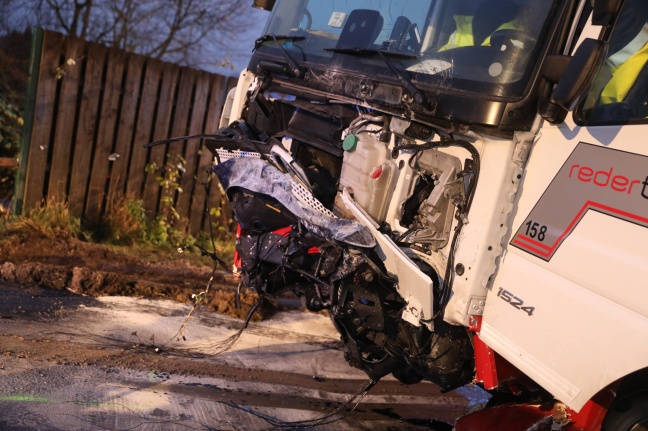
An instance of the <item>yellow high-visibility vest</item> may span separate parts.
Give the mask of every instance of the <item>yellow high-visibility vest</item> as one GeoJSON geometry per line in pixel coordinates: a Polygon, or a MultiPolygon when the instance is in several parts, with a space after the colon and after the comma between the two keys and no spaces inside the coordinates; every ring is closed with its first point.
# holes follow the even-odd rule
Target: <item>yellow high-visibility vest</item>
{"type": "Polygon", "coordinates": [[[454,20],[456,25],[456,29],[450,36],[448,42],[438,49],[438,52],[444,51],[450,49],[468,46],[472,46],[474,42],[472,27],[473,16],[459,15],[455,15],[454,20]]]}
{"type": "Polygon", "coordinates": [[[608,58],[607,61],[611,68],[612,77],[605,86],[601,94],[600,99],[601,103],[607,104],[623,101],[634,84],[638,76],[641,72],[648,59],[648,24],[646,24],[641,31],[631,42],[618,52],[608,58]]]}
{"type": "MultiPolygon", "coordinates": [[[[509,21],[511,22],[504,23],[498,27],[495,31],[495,32],[501,30],[522,30],[521,26],[517,23],[514,21],[509,21]]],[[[490,46],[490,35],[483,41],[482,46],[490,46]]],[[[517,47],[522,47],[522,44],[517,47]]]]}
{"type": "MultiPolygon", "coordinates": [[[[451,35],[447,43],[436,51],[439,52],[451,49],[474,45],[474,40],[472,23],[473,23],[474,16],[456,15],[455,14],[454,19],[456,26],[456,30],[451,35]]],[[[521,30],[520,26],[515,21],[510,21],[499,26],[495,31],[502,30],[521,30]]],[[[490,35],[482,42],[481,46],[490,46],[490,35]]]]}

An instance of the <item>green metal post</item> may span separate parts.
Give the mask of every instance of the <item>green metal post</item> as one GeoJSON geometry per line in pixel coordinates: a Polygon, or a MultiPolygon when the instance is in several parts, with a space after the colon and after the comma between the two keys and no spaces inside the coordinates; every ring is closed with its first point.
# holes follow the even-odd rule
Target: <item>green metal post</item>
{"type": "Polygon", "coordinates": [[[44,30],[40,28],[33,28],[32,33],[31,55],[30,60],[29,77],[27,87],[27,93],[23,116],[24,121],[20,141],[19,169],[16,174],[15,189],[12,212],[13,214],[17,215],[21,214],[23,205],[24,196],[32,129],[33,127],[36,98],[43,45],[44,34],[44,30]]]}

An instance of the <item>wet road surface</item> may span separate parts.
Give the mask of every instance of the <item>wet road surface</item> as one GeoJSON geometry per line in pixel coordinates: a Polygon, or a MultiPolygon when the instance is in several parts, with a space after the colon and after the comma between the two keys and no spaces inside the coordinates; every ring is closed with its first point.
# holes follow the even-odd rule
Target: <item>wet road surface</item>
{"type": "Polygon", "coordinates": [[[465,387],[443,395],[430,382],[406,387],[392,378],[385,378],[363,396],[357,396],[369,382],[365,374],[348,366],[343,359],[338,336],[327,317],[319,314],[283,311],[265,322],[254,323],[234,342],[226,342],[242,325],[241,321],[199,309],[186,321],[190,306],[171,302],[118,297],[93,298],[0,282],[0,430],[245,430],[292,429],[346,430],[449,430],[453,421],[470,409],[486,401],[485,393],[477,388],[465,387]],[[344,404],[349,400],[357,407],[352,411],[344,404]],[[186,320],[184,331],[178,332],[186,320]]]}

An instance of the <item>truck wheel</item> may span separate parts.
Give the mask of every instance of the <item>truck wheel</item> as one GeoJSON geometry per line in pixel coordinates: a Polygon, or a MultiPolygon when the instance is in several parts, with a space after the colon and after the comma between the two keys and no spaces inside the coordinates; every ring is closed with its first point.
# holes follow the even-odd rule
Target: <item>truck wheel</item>
{"type": "Polygon", "coordinates": [[[648,431],[648,392],[639,392],[630,394],[622,397],[613,403],[608,412],[602,425],[601,431],[648,431]]]}
{"type": "Polygon", "coordinates": [[[392,374],[398,380],[402,383],[406,385],[410,385],[418,383],[422,381],[423,377],[409,366],[404,366],[404,367],[394,370],[392,374]]]}

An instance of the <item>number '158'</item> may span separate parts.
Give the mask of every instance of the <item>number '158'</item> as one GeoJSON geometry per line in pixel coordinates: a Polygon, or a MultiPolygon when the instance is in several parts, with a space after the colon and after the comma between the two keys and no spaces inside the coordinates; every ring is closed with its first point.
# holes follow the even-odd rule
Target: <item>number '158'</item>
{"type": "Polygon", "coordinates": [[[545,239],[547,231],[547,226],[541,224],[530,220],[525,224],[526,228],[526,235],[533,239],[537,239],[542,242],[545,239]]]}

